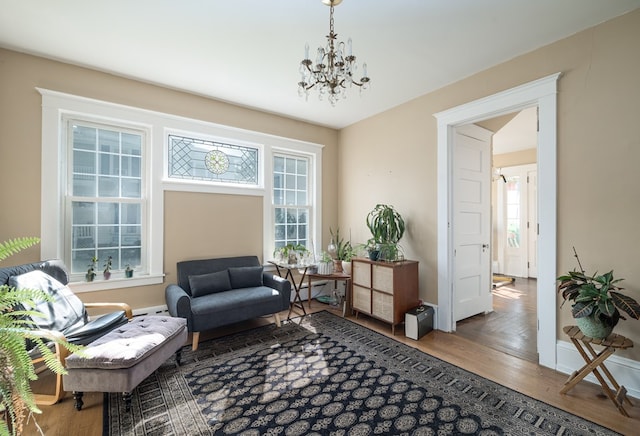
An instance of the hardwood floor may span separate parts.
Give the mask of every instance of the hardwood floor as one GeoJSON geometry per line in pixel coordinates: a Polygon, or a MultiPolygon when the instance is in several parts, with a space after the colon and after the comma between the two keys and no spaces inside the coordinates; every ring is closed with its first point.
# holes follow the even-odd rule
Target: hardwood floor
{"type": "MultiPolygon", "coordinates": [[[[537,399],[595,422],[626,435],[635,435],[640,424],[640,401],[634,401],[635,407],[626,407],[632,418],[626,418],[620,415],[610,400],[603,395],[599,386],[583,381],[566,396],[558,393],[568,376],[540,366],[533,362],[490,348],[459,335],[433,331],[417,341],[405,338],[401,325],[392,336],[390,326],[361,314],[358,319],[350,316],[351,320],[420,350],[537,399]]],[[[42,407],[43,414],[37,416],[37,421],[46,436],[75,436],[102,435],[102,393],[87,393],[84,398],[85,404],[81,412],[77,412],[73,407],[73,400],[69,392],[62,401],[54,406],[42,407]]],[[[252,328],[272,322],[272,318],[263,318],[229,328],[221,329],[201,335],[201,340],[222,336],[247,328],[252,328]]],[[[27,435],[37,434],[32,420],[25,431],[27,435]]],[[[313,302],[313,311],[325,310],[329,306],[313,302]]],[[[288,312],[282,312],[280,317],[285,320],[288,312]]]]}
{"type": "Polygon", "coordinates": [[[513,283],[493,289],[493,307],[494,311],[487,314],[479,314],[458,322],[456,329],[456,334],[482,345],[533,362],[538,363],[537,344],[537,311],[536,307],[537,299],[537,283],[536,279],[516,278],[513,283]]]}

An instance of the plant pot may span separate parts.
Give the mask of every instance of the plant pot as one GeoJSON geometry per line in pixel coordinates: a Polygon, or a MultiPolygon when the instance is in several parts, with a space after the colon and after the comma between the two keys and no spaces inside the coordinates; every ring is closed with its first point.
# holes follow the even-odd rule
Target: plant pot
{"type": "Polygon", "coordinates": [[[599,319],[592,316],[586,316],[588,317],[575,318],[576,324],[580,330],[583,334],[592,338],[603,339],[607,337],[612,333],[613,327],[604,323],[599,319]]]}
{"type": "Polygon", "coordinates": [[[333,263],[331,262],[322,262],[318,264],[317,273],[323,275],[328,275],[332,273],[333,271],[333,263]]]}
{"type": "Polygon", "coordinates": [[[342,261],[342,268],[344,273],[348,275],[351,275],[351,270],[352,272],[351,266],[351,262],[349,261],[342,261]]]}
{"type": "Polygon", "coordinates": [[[378,260],[378,259],[380,252],[379,250],[373,250],[369,251],[369,259],[374,261],[378,260]]]}
{"type": "Polygon", "coordinates": [[[95,277],[95,273],[87,273],[85,276],[87,282],[91,282],[93,281],[95,277]]]}
{"type": "Polygon", "coordinates": [[[133,270],[125,270],[125,277],[128,278],[132,278],[133,276],[133,270]]]}
{"type": "Polygon", "coordinates": [[[335,273],[343,273],[342,262],[341,260],[335,260],[333,261],[334,265],[333,270],[335,273]]]}
{"type": "Polygon", "coordinates": [[[109,279],[111,276],[111,272],[107,272],[109,271],[103,273],[103,276],[105,280],[109,280],[109,279]]]}

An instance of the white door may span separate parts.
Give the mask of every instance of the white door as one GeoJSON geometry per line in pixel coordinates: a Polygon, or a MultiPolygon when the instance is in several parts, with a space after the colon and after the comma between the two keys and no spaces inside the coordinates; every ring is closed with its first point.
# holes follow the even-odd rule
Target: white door
{"type": "Polygon", "coordinates": [[[537,278],[537,261],[538,243],[537,245],[538,227],[537,200],[537,170],[531,170],[527,172],[528,212],[528,226],[527,230],[528,238],[528,277],[537,278]]]}
{"type": "Polygon", "coordinates": [[[501,168],[501,173],[505,178],[503,183],[499,178],[498,201],[498,243],[497,252],[502,274],[517,277],[536,277],[537,273],[537,187],[536,164],[530,164],[503,168],[501,168]]]}
{"type": "Polygon", "coordinates": [[[491,132],[476,125],[466,125],[455,128],[453,147],[453,245],[454,251],[453,272],[454,320],[458,321],[479,313],[485,313],[492,310],[492,302],[490,268],[491,251],[489,246],[491,226],[491,132]]]}

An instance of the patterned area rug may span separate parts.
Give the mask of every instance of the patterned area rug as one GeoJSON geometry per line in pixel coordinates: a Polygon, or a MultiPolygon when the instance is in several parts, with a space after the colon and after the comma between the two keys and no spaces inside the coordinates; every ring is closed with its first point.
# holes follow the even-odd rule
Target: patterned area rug
{"type": "Polygon", "coordinates": [[[131,413],[125,412],[121,396],[105,394],[104,435],[111,435],[405,435],[606,435],[617,434],[595,424],[528,397],[327,312],[319,312],[285,323],[280,329],[272,325],[201,343],[198,351],[192,352],[185,347],[182,366],[177,367],[172,359],[141,384],[134,393],[131,413]]]}

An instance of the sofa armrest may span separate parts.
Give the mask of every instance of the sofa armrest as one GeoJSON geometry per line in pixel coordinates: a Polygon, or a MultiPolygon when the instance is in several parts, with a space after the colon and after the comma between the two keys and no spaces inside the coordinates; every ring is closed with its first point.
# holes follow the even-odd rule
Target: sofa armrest
{"type": "Polygon", "coordinates": [[[165,290],[165,297],[169,313],[174,317],[179,317],[187,319],[189,331],[192,331],[191,301],[191,297],[186,292],[186,291],[176,284],[169,284],[165,290]]]}
{"type": "Polygon", "coordinates": [[[263,284],[266,286],[279,291],[282,298],[283,304],[283,310],[288,309],[290,305],[291,291],[291,284],[288,280],[281,277],[264,271],[263,276],[263,284]]]}

